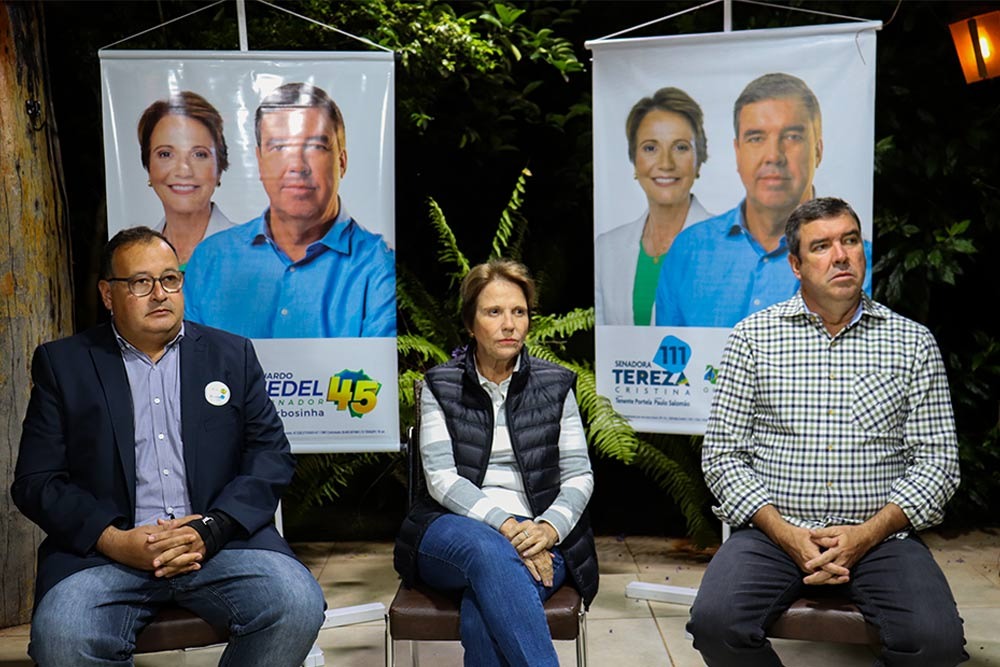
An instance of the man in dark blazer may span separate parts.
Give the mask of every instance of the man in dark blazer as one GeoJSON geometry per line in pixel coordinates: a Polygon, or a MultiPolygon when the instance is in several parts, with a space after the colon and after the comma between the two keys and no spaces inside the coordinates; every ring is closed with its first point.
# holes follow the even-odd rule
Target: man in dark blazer
{"type": "Polygon", "coordinates": [[[12,492],[17,507],[48,534],[39,547],[35,605],[29,654],[40,666],[130,665],[136,634],[164,603],[175,602],[232,633],[221,663],[246,666],[301,665],[324,619],[323,593],[309,571],[298,561],[271,522],[281,493],[292,477],[294,461],[280,420],[265,390],[262,370],[249,340],[184,321],[183,278],[175,251],[166,238],[146,227],[118,232],[105,249],[99,290],[113,322],[37,348],[32,363],[33,388],[23,427],[12,492]]]}

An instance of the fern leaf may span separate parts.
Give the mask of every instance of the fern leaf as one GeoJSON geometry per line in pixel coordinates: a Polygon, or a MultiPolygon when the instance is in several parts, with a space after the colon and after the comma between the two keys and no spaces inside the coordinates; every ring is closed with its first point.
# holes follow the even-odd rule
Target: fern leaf
{"type": "Polygon", "coordinates": [[[407,426],[411,425],[413,420],[412,416],[415,405],[414,385],[417,380],[422,380],[424,375],[422,372],[412,369],[406,369],[399,374],[398,379],[400,404],[403,409],[402,412],[404,418],[403,431],[405,432],[407,426]]]}
{"type": "Polygon", "coordinates": [[[491,246],[492,248],[491,259],[503,257],[510,249],[509,243],[517,227],[524,224],[524,219],[520,212],[525,191],[526,180],[531,174],[528,168],[523,168],[516,182],[509,200],[501,215],[491,246]]]}
{"type": "Polygon", "coordinates": [[[448,224],[441,208],[434,199],[430,197],[429,202],[431,224],[437,233],[441,246],[438,253],[438,258],[442,263],[451,264],[454,268],[450,275],[453,284],[463,278],[470,270],[469,262],[459,248],[453,232],[448,224]]]}
{"type": "Polygon", "coordinates": [[[397,336],[397,349],[400,355],[416,354],[425,362],[432,362],[432,365],[443,363],[449,359],[449,354],[440,348],[440,347],[424,337],[404,334],[397,336]]]}
{"type": "Polygon", "coordinates": [[[286,506],[294,508],[289,518],[293,519],[300,516],[309,508],[337,498],[360,470],[381,460],[386,460],[386,454],[366,453],[368,454],[322,454],[300,457],[297,462],[295,476],[295,483],[288,487],[285,494],[290,502],[286,506]]]}
{"type": "Polygon", "coordinates": [[[591,369],[576,363],[564,361],[543,345],[533,345],[530,350],[533,355],[561,365],[577,373],[576,397],[590,444],[598,454],[628,464],[633,461],[639,441],[633,428],[613,407],[608,399],[598,394],[596,388],[596,380],[591,369]]]}
{"type": "Polygon", "coordinates": [[[715,524],[706,517],[703,509],[711,502],[704,484],[698,476],[697,482],[683,470],[677,463],[651,444],[640,440],[636,455],[636,465],[659,486],[667,491],[680,508],[684,516],[689,534],[698,545],[703,546],[718,540],[715,536],[715,524]]]}
{"type": "Polygon", "coordinates": [[[397,274],[397,305],[401,314],[398,329],[402,331],[408,329],[407,325],[411,325],[424,338],[441,342],[445,346],[450,347],[458,344],[462,336],[462,329],[459,322],[457,303],[453,300],[442,300],[430,294],[422,284],[404,267],[399,267],[397,274]]]}
{"type": "Polygon", "coordinates": [[[593,307],[583,309],[578,308],[562,315],[541,315],[534,317],[529,334],[529,341],[536,342],[543,342],[558,338],[566,339],[579,332],[593,330],[595,318],[593,307]]]}

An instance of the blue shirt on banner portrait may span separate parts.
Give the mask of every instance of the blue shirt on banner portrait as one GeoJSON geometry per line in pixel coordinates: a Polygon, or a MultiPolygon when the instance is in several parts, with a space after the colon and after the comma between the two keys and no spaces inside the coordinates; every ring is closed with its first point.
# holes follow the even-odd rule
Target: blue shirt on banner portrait
{"type": "Polygon", "coordinates": [[[370,232],[356,222],[341,203],[338,214],[328,232],[319,240],[311,244],[302,259],[293,262],[277,245],[268,231],[268,211],[247,223],[205,239],[197,248],[187,267],[185,289],[188,319],[251,338],[289,338],[392,337],[396,335],[395,268],[394,254],[381,235],[370,232]]]}
{"type": "MultiPolygon", "coordinates": [[[[742,203],[725,213],[687,228],[678,235],[666,258],[657,289],[655,310],[657,326],[731,327],[748,315],[792,297],[799,290],[799,283],[789,266],[786,242],[782,237],[777,248],[769,252],[748,232],[742,203]]],[[[871,243],[865,240],[864,247],[866,260],[871,267],[871,243]]],[[[871,273],[865,275],[864,291],[871,296],[871,273]]]]}

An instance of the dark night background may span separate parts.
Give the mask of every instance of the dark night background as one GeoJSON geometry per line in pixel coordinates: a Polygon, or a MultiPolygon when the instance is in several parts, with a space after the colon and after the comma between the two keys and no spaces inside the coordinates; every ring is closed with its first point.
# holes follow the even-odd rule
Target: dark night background
{"type": "MultiPolygon", "coordinates": [[[[998,8],[986,2],[793,2],[792,6],[886,22],[879,35],[876,91],[875,296],[895,309],[929,326],[937,337],[947,362],[962,443],[964,490],[952,506],[952,522],[983,520],[1000,487],[997,389],[1000,384],[1000,333],[991,311],[1000,282],[992,261],[1000,218],[1000,132],[1000,80],[966,85],[948,31],[949,22],[998,8]],[[973,243],[977,253],[965,253],[959,240],[973,243]],[[954,224],[968,219],[969,227],[960,231],[954,224]]],[[[529,11],[521,21],[568,39],[585,69],[564,79],[554,69],[523,58],[502,75],[485,76],[471,69],[445,73],[417,58],[397,66],[397,103],[403,111],[417,105],[435,119],[421,129],[404,113],[396,113],[397,260],[427,285],[443,292],[449,286],[435,269],[436,240],[427,223],[427,200],[439,202],[471,262],[485,260],[499,214],[522,167],[530,168],[524,211],[529,222],[522,257],[542,282],[542,312],[560,312],[593,306],[591,178],[590,55],[582,43],[698,4],[675,2],[590,2],[507,3],[529,11]]],[[[43,2],[46,48],[71,228],[77,330],[103,318],[96,295],[96,257],[106,237],[102,130],[98,49],[205,4],[164,0],[153,2],[43,2]]],[[[592,509],[599,532],[683,532],[683,524],[662,491],[635,469],[597,460],[598,489],[592,509]]],[[[355,539],[394,533],[406,498],[383,464],[362,475],[335,506],[307,514],[303,521],[338,525],[355,539]]],[[[135,49],[238,49],[235,2],[228,2],[116,47],[135,49]]],[[[250,0],[246,2],[251,50],[319,50],[353,48],[336,36],[250,0]]],[[[359,35],[369,36],[373,27],[359,3],[277,3],[359,35]]],[[[788,26],[840,21],[788,10],[734,3],[734,29],[788,26]]],[[[721,4],[654,26],[629,36],[719,31],[723,22],[721,4]]],[[[592,356],[592,339],[577,342],[574,354],[581,359],[592,356]]],[[[480,4],[452,2],[455,13],[476,12],[480,4]]],[[[391,14],[394,2],[380,2],[391,14]]]]}

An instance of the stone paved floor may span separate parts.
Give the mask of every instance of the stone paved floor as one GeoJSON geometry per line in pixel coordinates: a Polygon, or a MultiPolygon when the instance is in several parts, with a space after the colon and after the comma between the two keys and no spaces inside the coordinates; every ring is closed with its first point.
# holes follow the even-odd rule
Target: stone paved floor
{"type": "MultiPolygon", "coordinates": [[[[590,667],[614,665],[692,667],[704,664],[683,634],[688,609],[681,605],[630,600],[624,596],[625,585],[634,580],[695,587],[699,584],[708,555],[691,550],[684,540],[649,537],[599,537],[598,542],[601,570],[601,590],[588,615],[590,667]]],[[[970,667],[1000,666],[1000,530],[982,530],[951,537],[932,532],[924,536],[950,581],[965,622],[970,667]]],[[[378,602],[389,605],[398,583],[392,569],[391,543],[341,542],[337,543],[298,543],[293,546],[324,587],[329,606],[336,607],[378,602]]],[[[370,667],[384,664],[384,625],[379,620],[367,623],[322,631],[319,640],[326,664],[338,667],[370,667]]],[[[860,667],[872,664],[873,655],[864,647],[777,640],[775,644],[787,667],[860,667]]],[[[208,666],[217,664],[220,648],[147,655],[135,659],[138,667],[208,666]]],[[[28,625],[0,630],[0,667],[30,667],[26,654],[28,625]]],[[[461,666],[461,647],[456,643],[423,643],[419,649],[421,664],[436,667],[461,666]]],[[[562,665],[575,665],[574,643],[559,642],[558,649],[562,665]]],[[[406,645],[399,643],[396,654],[404,659],[408,654],[406,645]]]]}

